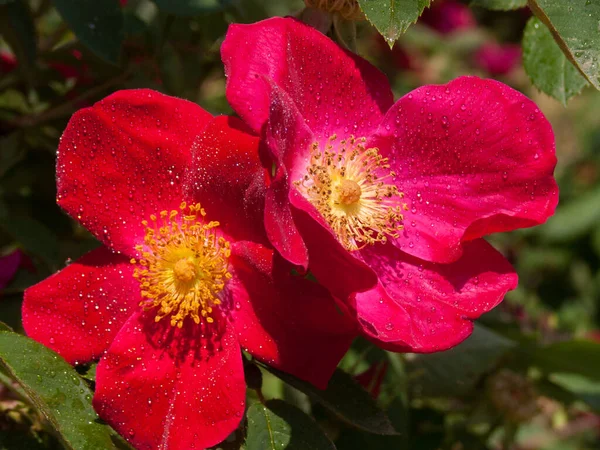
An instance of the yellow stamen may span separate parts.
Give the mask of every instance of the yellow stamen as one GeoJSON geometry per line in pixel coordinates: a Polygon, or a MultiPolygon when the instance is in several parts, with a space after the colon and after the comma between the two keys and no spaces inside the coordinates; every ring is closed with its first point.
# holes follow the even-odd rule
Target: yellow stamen
{"type": "Polygon", "coordinates": [[[228,261],[231,252],[229,242],[216,234],[217,222],[204,222],[202,219],[206,214],[199,204],[187,205],[184,201],[180,207],[180,211],[162,211],[158,215],[150,215],[151,223],[143,221],[146,231],[143,244],[135,246],[141,257],[130,260],[136,267],[133,275],[140,283],[142,299],[140,306],[147,310],[157,308],[155,319],[157,322],[170,315],[170,325],[182,328],[185,318],[190,317],[197,325],[202,320],[211,324],[215,320],[210,316],[214,307],[222,304],[219,296],[231,274],[227,271],[228,261]]]}
{"type": "Polygon", "coordinates": [[[333,135],[328,140],[324,150],[318,143],[312,144],[309,163],[303,178],[294,182],[296,186],[324,217],[342,244],[349,250],[356,250],[378,242],[387,242],[388,236],[396,239],[403,228],[403,211],[407,207],[400,201],[405,195],[393,184],[387,183],[388,179],[397,176],[390,168],[388,159],[380,156],[378,148],[365,148],[366,138],[357,139],[353,137],[337,142],[337,136],[333,135]]]}

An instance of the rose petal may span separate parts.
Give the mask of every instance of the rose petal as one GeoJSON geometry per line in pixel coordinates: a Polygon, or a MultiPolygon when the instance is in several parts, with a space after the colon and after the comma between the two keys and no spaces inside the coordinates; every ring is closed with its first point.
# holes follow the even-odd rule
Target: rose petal
{"type": "Polygon", "coordinates": [[[365,334],[384,347],[396,351],[429,352],[447,349],[464,340],[472,332],[472,320],[494,308],[503,298],[506,293],[517,286],[517,276],[512,267],[499,252],[481,238],[464,244],[464,251],[460,260],[450,264],[427,263],[405,254],[390,243],[366,248],[360,252],[365,261],[379,276],[379,286],[375,289],[355,295],[355,308],[358,320],[363,326],[365,334]]]}
{"type": "Polygon", "coordinates": [[[24,329],[29,336],[57,352],[70,363],[84,363],[99,358],[108,347],[125,321],[138,306],[140,299],[139,284],[133,277],[133,267],[125,256],[115,254],[105,247],[101,247],[88,253],[56,274],[29,288],[25,292],[22,312],[24,329]]]}
{"type": "Polygon", "coordinates": [[[220,229],[230,238],[236,240],[250,240],[263,243],[267,242],[263,224],[266,180],[267,174],[260,161],[258,151],[258,138],[250,134],[246,125],[238,119],[233,117],[220,116],[211,121],[195,141],[192,150],[193,155],[190,169],[186,174],[184,188],[186,200],[201,203],[207,213],[207,217],[220,223],[220,229]]]}
{"type": "Polygon", "coordinates": [[[139,450],[167,449],[172,450],[204,449],[222,441],[237,427],[243,416],[245,399],[245,385],[241,355],[235,334],[222,317],[217,317],[208,330],[204,325],[196,325],[190,320],[186,321],[183,328],[172,327],[167,320],[155,323],[153,311],[144,314],[136,313],[126,323],[97,367],[96,388],[93,404],[98,414],[139,450]]]}
{"type": "Polygon", "coordinates": [[[375,130],[385,112],[393,104],[393,97],[386,77],[364,59],[342,49],[318,31],[292,18],[272,18],[254,24],[230,26],[221,50],[227,76],[227,99],[236,111],[256,132],[260,131],[268,116],[270,101],[269,97],[270,89],[264,77],[272,80],[290,95],[318,140],[323,140],[336,133],[343,135],[369,136],[375,130]]]}
{"type": "Polygon", "coordinates": [[[71,216],[79,221],[107,246],[133,256],[133,247],[143,241],[144,231],[141,221],[162,210],[177,209],[182,200],[182,176],[190,161],[190,148],[195,138],[205,127],[212,116],[196,104],[148,90],[120,90],[91,107],[79,111],[72,117],[61,139],[57,162],[57,180],[58,202],[71,216]]]}
{"type": "Polygon", "coordinates": [[[396,183],[404,193],[408,209],[404,215],[404,233],[395,243],[403,250],[422,259],[439,262],[456,261],[462,253],[461,242],[493,233],[542,224],[554,212],[558,199],[558,189],[552,173],[556,164],[553,132],[549,123],[533,102],[518,92],[499,82],[471,77],[461,77],[447,85],[422,87],[401,98],[388,113],[377,133],[369,144],[380,148],[382,154],[388,157],[397,177],[396,183]]]}
{"type": "Polygon", "coordinates": [[[291,274],[292,266],[284,262],[278,254],[262,246],[240,242],[233,246],[232,253],[233,277],[227,288],[227,295],[233,305],[233,319],[242,346],[255,357],[271,365],[312,383],[321,388],[325,388],[337,365],[350,346],[356,334],[355,326],[348,316],[344,316],[326,290],[317,284],[301,276],[291,274]]]}

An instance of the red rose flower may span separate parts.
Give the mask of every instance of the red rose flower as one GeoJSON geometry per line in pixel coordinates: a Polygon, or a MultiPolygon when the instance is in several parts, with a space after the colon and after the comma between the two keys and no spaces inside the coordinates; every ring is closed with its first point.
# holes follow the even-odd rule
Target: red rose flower
{"type": "Polygon", "coordinates": [[[431,7],[425,10],[419,20],[420,23],[424,24],[438,32],[444,34],[448,34],[456,31],[472,29],[476,26],[476,20],[470,8],[466,5],[455,0],[436,0],[431,7]]]}
{"type": "Polygon", "coordinates": [[[265,222],[271,242],[287,260],[312,272],[357,318],[365,335],[391,350],[424,352],[446,349],[462,341],[472,332],[472,320],[496,306],[507,291],[516,287],[517,277],[509,263],[481,237],[488,234],[541,224],[553,213],[557,202],[557,187],[552,174],[556,163],[552,128],[534,103],[520,93],[499,82],[464,76],[446,85],[424,86],[394,102],[387,79],[365,60],[341,49],[325,36],[296,20],[276,18],[250,25],[231,25],[221,50],[228,78],[226,92],[233,109],[257,132],[261,132],[265,153],[274,162],[273,176],[266,195],[265,222]]]}
{"type": "Polygon", "coordinates": [[[484,45],[478,50],[474,56],[474,61],[477,66],[491,75],[505,75],[509,73],[520,63],[522,53],[520,45],[514,44],[506,44],[502,45],[495,43],[489,43],[484,45]]]}
{"type": "Polygon", "coordinates": [[[262,224],[264,197],[264,172],[258,160],[258,139],[247,133],[239,119],[212,116],[197,105],[148,90],[121,91],[74,115],[60,141],[57,164],[58,203],[105,244],[61,271],[25,292],[22,320],[27,334],[74,363],[88,362],[100,357],[93,403],[99,415],[139,449],[201,449],[218,443],[237,427],[244,413],[245,387],[240,347],[256,357],[323,388],[354,337],[354,326],[341,314],[324,288],[304,278],[291,275],[290,266],[268,247],[262,224]]]}

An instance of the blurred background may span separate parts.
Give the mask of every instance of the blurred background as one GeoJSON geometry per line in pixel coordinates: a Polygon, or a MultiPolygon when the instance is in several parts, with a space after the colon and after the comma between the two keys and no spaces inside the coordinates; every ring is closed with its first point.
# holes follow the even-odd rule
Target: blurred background
{"type": "MultiPolygon", "coordinates": [[[[264,372],[264,396],[284,398],[312,415],[341,450],[364,449],[470,449],[503,448],[560,450],[600,448],[600,354],[595,343],[600,341],[600,93],[588,87],[566,105],[536,91],[523,69],[520,41],[531,14],[526,7],[505,13],[467,6],[467,2],[437,0],[391,49],[366,21],[357,23],[356,50],[388,75],[397,98],[422,84],[443,83],[465,74],[496,78],[531,96],[553,125],[557,141],[558,167],[556,173],[562,196],[556,215],[541,227],[494,236],[491,240],[515,266],[520,277],[519,287],[496,309],[483,318],[473,337],[457,348],[439,355],[392,355],[359,340],[341,364],[343,369],[354,376],[387,411],[401,436],[381,437],[349,428],[299,390],[264,372]]],[[[0,8],[0,321],[21,332],[20,310],[23,291],[98,245],[89,233],[64,214],[55,203],[55,154],[59,139],[72,113],[120,89],[147,87],[196,102],[213,114],[233,114],[224,97],[225,79],[218,49],[230,22],[250,23],[276,15],[301,15],[303,0],[265,0],[205,1],[202,13],[184,17],[160,1],[120,0],[124,40],[120,54],[112,55],[109,47],[91,50],[62,18],[51,0],[2,0],[0,8]]],[[[13,395],[6,377],[0,379],[0,449],[60,448],[33,405],[13,395]]],[[[341,26],[329,33],[347,46],[346,30],[341,26]]],[[[111,37],[100,37],[107,46],[111,37]]]]}

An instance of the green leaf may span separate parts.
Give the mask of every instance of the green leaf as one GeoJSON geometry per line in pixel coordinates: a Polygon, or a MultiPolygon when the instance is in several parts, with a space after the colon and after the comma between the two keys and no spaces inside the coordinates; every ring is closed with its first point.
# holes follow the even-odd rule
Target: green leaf
{"type": "Polygon", "coordinates": [[[600,380],[600,343],[588,340],[574,340],[572,341],[562,342],[543,347],[532,348],[529,352],[529,357],[532,364],[547,373],[568,373],[580,375],[596,381],[600,380]]]}
{"type": "Polygon", "coordinates": [[[113,64],[117,64],[119,59],[121,46],[124,38],[124,18],[118,0],[54,0],[54,4],[60,14],[68,24],[80,41],[99,57],[113,64]]]}
{"type": "Polygon", "coordinates": [[[529,0],[530,7],[541,21],[548,26],[562,50],[571,62],[575,64],[590,83],[600,90],[600,34],[599,30],[600,18],[600,0],[529,0]]]}
{"type": "Polygon", "coordinates": [[[164,12],[183,17],[200,15],[208,12],[212,12],[220,10],[233,2],[233,0],[154,0],[157,6],[164,12]]]}
{"type": "Polygon", "coordinates": [[[561,242],[570,241],[582,237],[597,227],[600,220],[600,188],[596,188],[561,206],[557,209],[556,213],[540,230],[541,235],[549,241],[561,242]]]}
{"type": "Polygon", "coordinates": [[[397,40],[400,35],[406,31],[411,24],[415,23],[425,8],[430,5],[431,0],[357,0],[360,6],[369,22],[374,25],[390,46],[397,40]]]}
{"type": "Polygon", "coordinates": [[[447,351],[431,354],[423,354],[415,355],[408,360],[409,376],[414,377],[413,385],[420,394],[433,397],[462,395],[470,391],[475,385],[482,375],[494,367],[499,361],[516,343],[481,326],[476,325],[471,336],[461,344],[447,351]]]}
{"type": "Polygon", "coordinates": [[[573,393],[597,412],[600,412],[600,383],[579,375],[559,373],[550,375],[549,379],[556,384],[573,393]]]}
{"type": "Polygon", "coordinates": [[[384,411],[379,408],[373,398],[348,374],[338,369],[332,376],[326,389],[321,390],[308,383],[282,372],[267,366],[266,368],[287,383],[309,396],[312,400],[321,404],[343,421],[361,430],[377,434],[388,435],[397,434],[384,411]]]}
{"type": "Polygon", "coordinates": [[[527,6],[527,0],[471,0],[470,5],[482,7],[490,10],[503,11],[507,11],[522,8],[527,6]]]}
{"type": "Polygon", "coordinates": [[[12,332],[13,330],[10,326],[5,323],[1,321],[0,322],[0,331],[5,331],[12,332]]]}
{"type": "Polygon", "coordinates": [[[247,414],[248,420],[248,426],[246,444],[246,450],[303,450],[307,449],[316,450],[335,450],[335,447],[315,422],[299,409],[281,400],[272,400],[264,404],[256,403],[250,407],[247,414]]]}
{"type": "Polygon", "coordinates": [[[59,247],[57,238],[52,231],[39,222],[29,217],[23,216],[0,216],[0,226],[18,242],[30,254],[40,256],[48,266],[54,270],[59,262],[59,247]]]}
{"type": "Polygon", "coordinates": [[[526,27],[523,39],[523,60],[525,69],[533,84],[541,91],[556,99],[565,105],[570,98],[578,94],[588,83],[575,66],[569,61],[553,38],[551,32],[537,18],[533,17],[529,21],[526,27]]]}
{"type": "Polygon", "coordinates": [[[24,336],[14,333],[0,331],[0,361],[14,379],[20,384],[36,407],[54,427],[63,444],[67,449],[76,450],[114,449],[110,434],[110,428],[100,423],[91,405],[92,393],[72,367],[56,354],[42,345],[24,336]]]}

